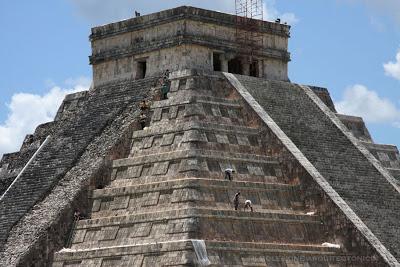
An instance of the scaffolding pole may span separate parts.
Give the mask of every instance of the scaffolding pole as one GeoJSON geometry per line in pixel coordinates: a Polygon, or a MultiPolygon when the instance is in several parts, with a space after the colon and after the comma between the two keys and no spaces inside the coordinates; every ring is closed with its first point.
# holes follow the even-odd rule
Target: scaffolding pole
{"type": "Polygon", "coordinates": [[[262,48],[262,35],[260,29],[263,19],[263,0],[235,0],[236,20],[236,40],[240,48],[240,53],[249,55],[251,59],[256,51],[262,48]]]}

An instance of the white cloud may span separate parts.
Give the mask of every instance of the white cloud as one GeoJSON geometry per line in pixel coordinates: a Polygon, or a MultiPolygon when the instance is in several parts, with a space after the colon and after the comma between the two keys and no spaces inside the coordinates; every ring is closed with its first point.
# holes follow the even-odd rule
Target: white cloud
{"type": "Polygon", "coordinates": [[[400,125],[400,110],[393,102],[388,99],[380,97],[375,91],[370,90],[366,87],[362,85],[354,85],[354,86],[347,88],[344,93],[343,99],[335,104],[336,107],[339,113],[353,115],[362,117],[366,122],[375,123],[388,123],[396,127],[396,125],[400,125]]]}
{"type": "Polygon", "coordinates": [[[9,104],[7,104],[9,111],[7,118],[4,122],[0,124],[0,156],[4,153],[18,151],[26,135],[33,132],[38,125],[53,120],[56,113],[66,94],[74,93],[79,91],[88,90],[90,84],[90,80],[86,78],[80,78],[76,80],[69,80],[65,83],[69,85],[69,88],[63,88],[54,85],[49,91],[42,95],[23,93],[17,93],[13,95],[9,104]]]}
{"type": "Polygon", "coordinates": [[[264,19],[272,21],[278,18],[280,18],[282,23],[286,22],[291,25],[292,25],[296,24],[299,20],[294,13],[281,13],[276,9],[275,4],[275,0],[266,0],[264,3],[264,19]]]}
{"type": "Polygon", "coordinates": [[[385,74],[394,78],[398,80],[400,80],[400,50],[399,50],[396,56],[396,61],[394,62],[391,61],[383,65],[384,66],[385,74]]]}

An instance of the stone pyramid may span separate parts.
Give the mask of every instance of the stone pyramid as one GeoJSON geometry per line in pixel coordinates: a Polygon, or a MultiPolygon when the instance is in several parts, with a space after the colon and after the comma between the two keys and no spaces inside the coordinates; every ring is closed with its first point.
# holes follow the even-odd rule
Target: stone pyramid
{"type": "MultiPolygon", "coordinates": [[[[102,62],[108,57],[127,52],[119,46],[105,52],[95,42],[91,61],[94,66],[94,87],[88,92],[67,96],[54,123],[39,127],[36,133],[27,140],[20,152],[3,158],[1,168],[13,181],[0,201],[1,266],[283,266],[400,266],[400,190],[399,185],[400,159],[397,147],[374,144],[361,118],[337,114],[327,89],[289,83],[284,67],[263,68],[257,77],[249,77],[249,66],[242,65],[243,75],[228,74],[230,64],[221,57],[222,73],[197,64],[190,69],[186,52],[199,61],[206,60],[198,43],[192,47],[184,47],[183,58],[166,60],[185,61],[170,74],[171,90],[166,101],[160,98],[159,74],[150,54],[146,60],[139,56],[133,77],[126,76],[130,69],[113,65],[119,71],[109,72],[102,62]],[[144,99],[151,102],[145,128],[141,129],[139,122],[139,102],[144,99]],[[224,171],[227,167],[236,170],[232,181],[225,179],[224,171]],[[233,208],[233,199],[237,192],[241,193],[239,211],[233,208]],[[254,211],[244,210],[244,200],[251,200],[254,211]],[[78,210],[86,217],[74,222],[74,213],[78,210]],[[20,175],[14,179],[12,170],[20,175]],[[25,166],[23,171],[14,166],[25,166]]],[[[185,22],[211,23],[232,21],[234,16],[190,7],[183,7],[93,29],[93,40],[106,31],[121,35],[148,27],[152,20],[174,23],[183,18],[185,22]]],[[[288,26],[269,23],[278,37],[288,26]]],[[[207,41],[203,34],[189,41],[207,41]]],[[[196,24],[196,31],[209,29],[196,24]]],[[[177,41],[189,42],[182,34],[177,41]]],[[[272,64],[269,58],[262,64],[272,64]]]]}

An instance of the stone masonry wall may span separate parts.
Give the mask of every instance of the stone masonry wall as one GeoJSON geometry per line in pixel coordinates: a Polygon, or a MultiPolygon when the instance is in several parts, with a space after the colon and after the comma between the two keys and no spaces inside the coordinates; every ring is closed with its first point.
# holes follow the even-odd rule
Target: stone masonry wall
{"type": "Polygon", "coordinates": [[[350,115],[337,114],[338,117],[341,121],[354,136],[355,137],[360,140],[366,142],[373,143],[372,138],[362,118],[361,117],[349,116],[350,115]]]}
{"type": "Polygon", "coordinates": [[[4,193],[14,180],[36,151],[44,141],[49,134],[52,133],[55,128],[56,124],[54,122],[50,122],[38,126],[36,129],[34,134],[27,135],[24,140],[22,145],[20,151],[12,153],[4,154],[0,162],[0,196],[4,193]]]}
{"type": "MultiPolygon", "coordinates": [[[[340,249],[321,246],[322,242],[333,242],[331,225],[345,224],[341,218],[336,221],[320,221],[319,204],[323,202],[309,182],[305,186],[306,195],[299,191],[299,179],[313,180],[290,154],[285,152],[280,141],[258,118],[252,109],[247,107],[225,80],[217,79],[219,73],[213,73],[213,77],[192,77],[187,73],[182,73],[178,80],[173,79],[169,99],[153,102],[149,111],[149,126],[142,131],[137,131],[132,135],[133,141],[130,157],[113,161],[112,183],[104,189],[94,190],[92,211],[90,219],[80,221],[75,227],[75,235],[70,249],[56,253],[54,266],[158,266],[169,265],[192,266],[196,255],[171,244],[183,243],[185,239],[200,239],[206,242],[208,256],[213,265],[220,266],[286,266],[308,265],[325,267],[332,266],[336,259],[345,256],[367,256],[376,263],[374,252],[367,245],[359,247],[358,242],[340,249]],[[237,190],[253,202],[255,212],[233,211],[231,201],[237,190]],[[232,181],[223,180],[223,169],[230,165],[237,170],[232,181]],[[317,215],[306,214],[317,206],[317,215]],[[304,201],[308,202],[310,207],[304,207],[304,201]],[[160,247],[150,249],[153,244],[160,247]],[[313,197],[310,201],[308,195],[313,197]]],[[[352,260],[352,266],[380,266],[360,264],[352,260]]],[[[348,235],[346,231],[337,237],[348,235]]]]}
{"type": "MultiPolygon", "coordinates": [[[[93,28],[91,37],[92,45],[92,53],[90,60],[94,70],[94,82],[96,86],[102,83],[122,78],[137,78],[137,62],[147,61],[147,76],[157,75],[167,68],[171,70],[194,68],[213,70],[212,53],[216,52],[222,54],[229,60],[240,54],[243,49],[242,45],[236,43],[236,31],[235,16],[191,7],[180,7],[170,10],[93,28]]],[[[259,27],[259,31],[262,36],[262,48],[258,49],[256,57],[260,63],[262,75],[271,79],[288,80],[287,64],[290,59],[288,51],[289,26],[270,22],[256,21],[259,27]]]]}
{"type": "MultiPolygon", "coordinates": [[[[26,214],[34,205],[44,199],[57,184],[59,180],[69,171],[72,166],[77,164],[79,158],[88,162],[90,158],[82,159],[81,156],[88,152],[88,145],[95,141],[101,134],[129,104],[137,103],[149,94],[149,90],[156,80],[152,78],[136,82],[128,81],[109,85],[105,88],[97,88],[91,92],[86,105],[80,109],[75,118],[65,122],[52,137],[50,141],[23,175],[0,204],[0,214],[2,218],[0,223],[3,252],[1,259],[9,263],[17,260],[28,251],[26,248],[33,244],[38,236],[43,236],[43,231],[39,234],[31,230],[27,231],[26,227],[47,227],[37,221],[33,224],[29,221],[29,216],[34,216],[30,218],[35,220],[35,208],[32,214],[26,214]],[[28,232],[33,235],[25,236],[31,242],[24,242],[22,246],[14,246],[21,243],[20,235],[13,237],[16,231],[28,232]],[[28,221],[19,221],[25,214],[24,220],[28,218],[28,221]],[[10,230],[19,222],[10,235],[10,230]],[[7,237],[10,239],[5,243],[7,237]]],[[[103,148],[100,144],[90,150],[91,154],[98,157],[93,159],[92,164],[99,166],[93,169],[90,164],[75,171],[76,176],[83,175],[87,170],[86,179],[100,166],[105,152],[101,152],[103,148]]],[[[52,211],[53,206],[47,206],[38,210],[41,214],[62,211],[68,214],[55,216],[53,223],[72,214],[73,210],[58,209],[52,211]]],[[[105,132],[104,141],[108,140],[117,142],[119,133],[118,128],[113,132],[105,132]]],[[[65,229],[59,235],[55,235],[54,239],[58,238],[57,246],[66,237],[62,235],[69,227],[63,227],[54,229],[65,229]]],[[[72,190],[70,197],[77,193],[72,190]]],[[[49,245],[48,249],[53,249],[49,245]]]]}
{"type": "Polygon", "coordinates": [[[141,60],[146,60],[147,68],[146,73],[146,77],[163,74],[161,73],[167,69],[174,71],[180,69],[188,68],[211,69],[212,63],[212,52],[205,47],[197,45],[186,44],[174,47],[161,49],[154,51],[129,56],[119,59],[115,59],[101,62],[97,64],[93,65],[93,71],[95,86],[121,79],[133,79],[137,78],[138,67],[137,62],[141,60]]]}
{"type": "MultiPolygon", "coordinates": [[[[242,76],[236,76],[240,81],[286,134],[327,181],[330,185],[355,213],[382,244],[374,244],[384,254],[385,248],[398,260],[400,251],[398,246],[399,230],[399,207],[396,203],[400,201],[400,194],[382,171],[371,158],[366,157],[351,141],[331,120],[310,98],[301,87],[293,84],[269,81],[242,76]]],[[[391,261],[396,261],[387,253],[382,255],[391,261]]]]}
{"type": "Polygon", "coordinates": [[[54,121],[43,124],[38,126],[33,134],[27,135],[20,149],[20,151],[3,155],[3,156],[0,162],[0,194],[1,196],[17,176],[46,138],[48,135],[52,134],[57,127],[57,123],[63,120],[74,116],[78,109],[83,106],[87,98],[88,91],[84,91],[82,92],[74,93],[66,96],[58,111],[54,121]]]}

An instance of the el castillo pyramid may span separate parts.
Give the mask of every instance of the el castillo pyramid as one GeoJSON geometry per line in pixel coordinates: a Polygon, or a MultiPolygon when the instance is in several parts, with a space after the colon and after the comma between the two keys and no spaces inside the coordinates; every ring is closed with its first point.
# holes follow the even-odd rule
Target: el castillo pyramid
{"type": "Polygon", "coordinates": [[[251,19],[245,21],[250,28],[237,29],[238,16],[191,7],[183,6],[94,28],[90,37],[92,48],[93,85],[89,91],[68,95],[60,107],[54,121],[38,126],[34,134],[27,136],[19,152],[4,155],[0,163],[0,266],[108,267],[131,266],[271,266],[277,267],[400,266],[400,156],[396,146],[374,143],[361,118],[337,113],[327,89],[290,83],[288,75],[290,25],[251,19]],[[170,91],[166,100],[160,96],[160,76],[169,69],[170,91]],[[238,42],[238,32],[251,32],[247,41],[261,40],[261,45],[238,42]],[[233,198],[237,192],[241,193],[238,211],[233,208],[233,198]],[[227,167],[235,170],[232,181],[224,178],[227,167]],[[244,200],[251,200],[254,211],[244,210],[244,200]],[[149,108],[143,111],[138,107],[143,99],[149,102],[149,108]]]}

